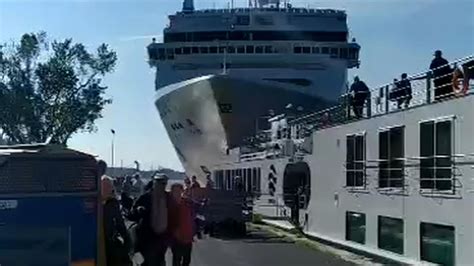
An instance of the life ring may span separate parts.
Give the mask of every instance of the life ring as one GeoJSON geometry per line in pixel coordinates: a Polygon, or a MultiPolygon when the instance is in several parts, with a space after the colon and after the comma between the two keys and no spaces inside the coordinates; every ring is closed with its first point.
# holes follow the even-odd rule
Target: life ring
{"type": "Polygon", "coordinates": [[[465,95],[468,90],[468,81],[467,83],[464,79],[462,71],[460,69],[456,69],[453,74],[452,85],[453,91],[455,95],[461,96],[465,95]],[[460,85],[460,79],[463,79],[463,81],[462,85],[460,85]]]}

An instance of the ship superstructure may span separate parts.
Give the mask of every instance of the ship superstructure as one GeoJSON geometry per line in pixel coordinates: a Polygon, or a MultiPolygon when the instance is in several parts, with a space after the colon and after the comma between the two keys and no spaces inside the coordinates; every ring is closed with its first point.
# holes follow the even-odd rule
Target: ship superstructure
{"type": "Polygon", "coordinates": [[[296,8],[288,4],[263,5],[265,1],[258,1],[258,7],[199,10],[194,10],[194,2],[186,0],[183,4],[183,10],[169,17],[169,25],[165,28],[162,43],[152,43],[148,48],[150,63],[156,70],[157,107],[172,142],[188,174],[197,175],[202,178],[206,173],[201,170],[216,161],[227,161],[233,158],[229,151],[242,145],[245,139],[255,134],[261,123],[267,123],[265,117],[273,113],[294,112],[302,114],[324,108],[335,103],[346,88],[347,69],[358,66],[359,45],[349,37],[346,12],[340,10],[296,8]]]}

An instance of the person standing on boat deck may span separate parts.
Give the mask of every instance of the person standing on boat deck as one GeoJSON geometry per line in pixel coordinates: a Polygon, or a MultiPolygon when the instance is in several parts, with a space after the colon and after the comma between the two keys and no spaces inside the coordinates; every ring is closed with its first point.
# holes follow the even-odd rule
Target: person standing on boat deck
{"type": "Polygon", "coordinates": [[[399,82],[399,90],[400,90],[398,102],[398,108],[400,109],[402,105],[403,104],[404,104],[404,108],[408,108],[409,105],[412,98],[412,89],[410,79],[409,81],[408,76],[405,72],[401,75],[401,79],[399,82]]]}
{"type": "Polygon", "coordinates": [[[452,70],[450,66],[448,61],[442,57],[442,51],[436,50],[434,54],[434,58],[430,65],[430,69],[433,75],[432,74],[433,81],[435,88],[434,93],[435,91],[435,101],[445,97],[449,96],[453,92],[451,83],[452,79],[452,70]]]}
{"type": "Polygon", "coordinates": [[[363,109],[364,105],[369,97],[370,97],[370,91],[366,84],[362,81],[360,79],[358,76],[354,76],[354,81],[350,88],[350,93],[352,94],[351,103],[354,113],[357,118],[361,118],[363,113],[363,109]]]}
{"type": "Polygon", "coordinates": [[[145,261],[143,266],[166,266],[165,255],[169,245],[170,232],[173,231],[176,224],[172,222],[170,211],[171,196],[165,190],[167,184],[168,176],[158,174],[153,177],[153,184],[152,188],[139,197],[136,202],[129,217],[130,220],[138,223],[136,230],[136,240],[135,251],[140,252],[143,256],[145,261]]]}
{"type": "Polygon", "coordinates": [[[171,186],[171,195],[172,201],[170,207],[172,211],[172,222],[176,224],[174,231],[170,233],[172,236],[171,246],[173,257],[173,266],[189,266],[191,261],[191,253],[194,234],[193,229],[193,200],[184,196],[184,189],[182,184],[176,183],[171,186]]]}

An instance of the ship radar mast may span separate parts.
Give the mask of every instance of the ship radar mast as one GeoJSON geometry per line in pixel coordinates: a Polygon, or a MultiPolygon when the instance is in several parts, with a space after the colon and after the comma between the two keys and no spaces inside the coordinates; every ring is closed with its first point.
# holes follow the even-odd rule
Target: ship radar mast
{"type": "Polygon", "coordinates": [[[184,0],[183,3],[183,12],[193,12],[195,10],[194,7],[194,0],[184,0]]]}

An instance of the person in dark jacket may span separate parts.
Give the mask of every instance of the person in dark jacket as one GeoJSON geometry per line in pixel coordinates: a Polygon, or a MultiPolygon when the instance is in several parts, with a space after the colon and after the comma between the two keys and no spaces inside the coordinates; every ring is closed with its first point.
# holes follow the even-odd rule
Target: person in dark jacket
{"type": "Polygon", "coordinates": [[[403,104],[406,109],[408,107],[412,98],[412,90],[411,83],[406,73],[401,74],[401,80],[394,79],[394,85],[393,89],[390,94],[390,99],[397,102],[397,105],[398,109],[402,109],[403,104]]]}
{"type": "Polygon", "coordinates": [[[166,175],[159,174],[154,176],[153,187],[138,198],[135,203],[129,219],[137,223],[136,234],[135,252],[140,252],[143,256],[145,261],[143,266],[165,266],[165,255],[169,246],[170,234],[176,225],[169,208],[171,200],[170,196],[165,190],[168,179],[166,175]]]}
{"type": "Polygon", "coordinates": [[[451,81],[452,81],[452,70],[450,66],[448,61],[442,57],[442,53],[439,49],[434,54],[434,58],[430,65],[430,69],[432,73],[433,82],[435,87],[435,100],[441,99],[451,95],[453,93],[451,81]]]}
{"type": "Polygon", "coordinates": [[[350,93],[352,94],[351,103],[354,113],[357,118],[361,118],[362,116],[364,105],[369,97],[370,97],[370,91],[366,84],[362,81],[360,80],[358,76],[356,76],[353,83],[350,88],[350,93]]]}
{"type": "Polygon", "coordinates": [[[109,266],[127,266],[131,265],[130,256],[129,256],[131,248],[131,241],[122,216],[119,202],[115,196],[114,183],[113,179],[104,175],[106,166],[105,162],[99,160],[99,174],[102,176],[101,179],[102,213],[105,251],[106,265],[109,266]]]}

